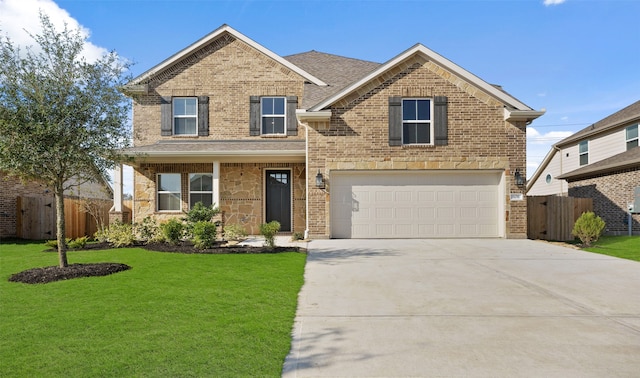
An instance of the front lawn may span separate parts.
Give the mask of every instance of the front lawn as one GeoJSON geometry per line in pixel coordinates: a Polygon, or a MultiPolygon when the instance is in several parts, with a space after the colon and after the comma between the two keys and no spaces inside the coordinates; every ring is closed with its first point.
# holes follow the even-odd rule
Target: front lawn
{"type": "Polygon", "coordinates": [[[640,261],[640,236],[603,236],[589,248],[583,248],[587,251],[638,261],[640,261]]]}
{"type": "Polygon", "coordinates": [[[57,264],[57,252],[44,252],[43,243],[3,243],[0,247],[0,375],[6,377],[38,376],[43,377],[109,376],[165,377],[206,376],[280,376],[284,359],[289,350],[298,294],[303,282],[303,273],[306,255],[301,253],[224,255],[206,255],[151,252],[140,248],[128,248],[97,251],[69,251],[69,263],[117,262],[129,265],[133,269],[104,277],[83,278],[36,285],[8,282],[8,277],[26,269],[57,264]]]}

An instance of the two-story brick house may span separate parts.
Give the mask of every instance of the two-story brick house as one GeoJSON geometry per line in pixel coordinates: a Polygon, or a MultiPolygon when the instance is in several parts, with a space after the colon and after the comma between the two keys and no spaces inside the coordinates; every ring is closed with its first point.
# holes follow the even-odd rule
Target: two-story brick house
{"type": "Polygon", "coordinates": [[[283,231],[303,232],[315,238],[526,237],[526,202],[521,200],[524,188],[515,178],[525,178],[525,124],[542,115],[497,87],[489,84],[419,43],[382,64],[311,51],[282,58],[231,28],[225,25],[132,80],[125,91],[134,99],[134,147],[126,152],[138,154],[134,166],[134,221],[151,215],[161,220],[180,215],[197,201],[218,204],[225,215],[225,222],[241,224],[251,233],[257,233],[260,224],[274,219],[281,222],[283,231]]]}

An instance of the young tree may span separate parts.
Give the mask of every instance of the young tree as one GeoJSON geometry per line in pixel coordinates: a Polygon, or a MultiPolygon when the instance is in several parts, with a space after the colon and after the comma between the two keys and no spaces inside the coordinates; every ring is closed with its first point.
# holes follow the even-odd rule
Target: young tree
{"type": "Polygon", "coordinates": [[[55,195],[57,215],[57,236],[60,268],[68,265],[66,253],[64,203],[65,190],[85,182],[97,180],[123,158],[118,155],[118,149],[129,146],[130,134],[128,123],[130,104],[118,90],[126,81],[129,63],[125,62],[114,52],[106,54],[94,62],[88,62],[82,54],[87,37],[78,30],[69,30],[66,24],[62,32],[57,31],[47,16],[41,13],[40,18],[42,29],[41,34],[31,35],[36,44],[23,51],[8,38],[0,37],[0,133],[0,169],[25,181],[37,181],[51,188],[55,195]]]}

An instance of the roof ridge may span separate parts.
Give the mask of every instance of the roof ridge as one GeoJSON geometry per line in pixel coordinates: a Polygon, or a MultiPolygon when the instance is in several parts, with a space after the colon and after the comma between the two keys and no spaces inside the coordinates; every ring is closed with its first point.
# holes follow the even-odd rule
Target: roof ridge
{"type": "Polygon", "coordinates": [[[323,55],[331,56],[343,59],[347,59],[357,61],[368,63],[381,64],[383,63],[367,60],[351,57],[330,53],[319,51],[313,49],[308,51],[294,54],[283,56],[283,58],[288,60],[287,58],[300,56],[312,53],[322,54],[323,55]]]}

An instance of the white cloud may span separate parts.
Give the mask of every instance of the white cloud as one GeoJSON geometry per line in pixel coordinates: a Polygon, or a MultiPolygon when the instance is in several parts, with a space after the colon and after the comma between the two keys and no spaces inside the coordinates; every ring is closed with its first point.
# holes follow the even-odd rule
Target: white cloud
{"type": "MultiPolygon", "coordinates": [[[[35,41],[28,34],[36,35],[40,33],[41,29],[39,15],[40,11],[47,15],[57,31],[63,31],[65,22],[70,30],[79,29],[87,38],[90,34],[90,31],[84,27],[65,10],[61,8],[52,0],[0,0],[0,31],[3,36],[9,37],[14,44],[23,47],[35,45],[35,41]]],[[[94,61],[109,51],[107,49],[100,47],[89,42],[85,44],[83,54],[88,61],[94,61]]]]}
{"type": "Polygon", "coordinates": [[[535,144],[553,144],[573,134],[573,131],[552,131],[542,134],[539,131],[532,127],[527,127],[527,142],[535,144]]]}
{"type": "Polygon", "coordinates": [[[544,4],[545,6],[549,6],[561,4],[565,2],[567,0],[544,0],[544,4]]]}

